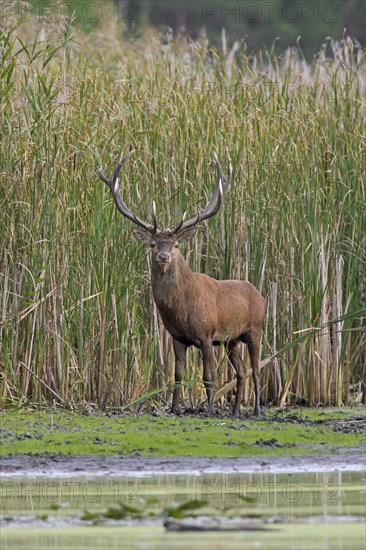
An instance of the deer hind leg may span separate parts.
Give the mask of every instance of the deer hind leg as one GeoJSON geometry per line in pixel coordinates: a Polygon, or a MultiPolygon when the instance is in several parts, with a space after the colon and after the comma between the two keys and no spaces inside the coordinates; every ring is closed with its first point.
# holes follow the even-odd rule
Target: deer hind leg
{"type": "Polygon", "coordinates": [[[234,368],[236,372],[237,382],[236,395],[233,412],[234,417],[237,418],[239,417],[240,409],[245,381],[245,368],[240,352],[239,342],[230,342],[228,346],[227,353],[228,358],[234,368]]]}
{"type": "Polygon", "coordinates": [[[258,334],[248,334],[246,340],[248,347],[251,362],[252,370],[252,376],[254,384],[255,394],[255,398],[254,415],[260,416],[261,412],[260,401],[260,378],[259,363],[261,343],[261,333],[258,334]]]}
{"type": "Polygon", "coordinates": [[[215,376],[215,358],[212,343],[206,343],[201,346],[201,349],[203,361],[203,379],[205,387],[208,403],[208,410],[212,411],[213,385],[214,380],[215,376]]]}
{"type": "Polygon", "coordinates": [[[179,401],[181,393],[181,384],[183,377],[184,372],[186,365],[186,356],[187,346],[173,339],[173,345],[175,357],[175,386],[173,396],[173,400],[171,410],[171,414],[179,414],[179,401]]]}

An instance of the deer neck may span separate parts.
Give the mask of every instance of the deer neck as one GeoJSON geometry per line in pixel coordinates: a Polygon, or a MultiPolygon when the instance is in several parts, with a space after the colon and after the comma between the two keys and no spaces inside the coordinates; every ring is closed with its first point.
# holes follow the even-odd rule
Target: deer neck
{"type": "Polygon", "coordinates": [[[164,310],[176,309],[177,305],[183,305],[186,299],[186,289],[191,289],[193,273],[183,256],[179,253],[173,263],[165,272],[160,266],[153,262],[151,272],[151,280],[154,299],[159,309],[164,310]]]}

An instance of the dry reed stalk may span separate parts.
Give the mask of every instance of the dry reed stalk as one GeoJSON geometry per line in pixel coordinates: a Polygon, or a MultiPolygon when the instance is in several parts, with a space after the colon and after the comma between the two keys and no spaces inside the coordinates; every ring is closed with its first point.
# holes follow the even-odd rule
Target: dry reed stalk
{"type": "MultiPolygon", "coordinates": [[[[341,352],[342,346],[342,323],[338,322],[333,326],[332,347],[332,362],[334,375],[336,402],[338,406],[342,404],[342,392],[338,390],[340,387],[339,382],[342,377],[341,352]]],[[[342,256],[338,256],[336,259],[336,274],[335,283],[333,288],[332,311],[333,317],[336,318],[340,317],[343,313],[343,306],[342,308],[343,296],[342,282],[343,274],[343,264],[344,264],[342,256]]]]}
{"type": "MultiPolygon", "coordinates": [[[[165,384],[169,383],[173,380],[174,374],[174,360],[172,356],[172,338],[162,323],[161,327],[162,335],[163,363],[163,370],[161,380],[159,387],[163,387],[165,384]]],[[[168,390],[166,390],[162,396],[166,400],[168,400],[170,396],[170,392],[168,396],[168,390]]]]}
{"type": "MultiPolygon", "coordinates": [[[[328,327],[324,327],[319,331],[318,342],[318,351],[316,352],[318,369],[314,382],[319,388],[319,402],[324,404],[328,402],[329,392],[328,383],[329,377],[328,368],[329,370],[331,351],[330,332],[328,327]]],[[[319,274],[321,293],[321,300],[320,323],[323,327],[329,320],[329,290],[328,285],[329,253],[329,247],[327,251],[323,232],[321,232],[320,241],[319,268],[319,274]]]]}
{"type": "Polygon", "coordinates": [[[52,297],[53,307],[53,332],[55,344],[55,363],[56,369],[55,374],[56,374],[55,378],[57,382],[56,386],[59,392],[62,385],[63,371],[62,359],[61,354],[61,340],[60,335],[62,328],[61,326],[60,301],[59,295],[60,291],[60,287],[56,286],[56,282],[54,277],[53,284],[56,290],[52,297]]]}
{"type": "MultiPolygon", "coordinates": [[[[31,390],[30,388],[31,384],[30,367],[33,357],[33,348],[36,335],[36,329],[38,318],[38,308],[41,302],[40,299],[40,294],[44,284],[44,280],[46,275],[45,269],[43,269],[40,275],[38,284],[37,284],[32,276],[32,279],[35,290],[34,295],[34,302],[31,308],[32,313],[31,320],[31,324],[30,337],[28,346],[25,350],[25,358],[23,364],[25,364],[27,373],[22,379],[22,393],[24,396],[28,396],[31,390]]],[[[20,315],[20,320],[22,319],[22,315],[20,315]]]]}
{"type": "Polygon", "coordinates": [[[66,403],[66,401],[56,392],[43,380],[31,369],[24,363],[20,360],[20,366],[26,369],[30,374],[32,376],[43,386],[60,402],[62,403],[66,403]]]}
{"type": "MultiPolygon", "coordinates": [[[[225,384],[223,387],[216,391],[213,397],[213,402],[216,402],[231,391],[236,387],[236,379],[225,384]]],[[[259,369],[261,370],[272,363],[273,359],[272,357],[268,357],[260,362],[259,369]]],[[[245,375],[247,380],[249,380],[252,374],[252,369],[248,368],[245,375]]],[[[246,388],[249,390],[250,386],[249,384],[246,384],[246,388]]],[[[244,401],[247,405],[247,402],[244,398],[244,401]]]]}
{"type": "Polygon", "coordinates": [[[4,257],[4,270],[2,276],[3,282],[1,292],[2,290],[2,308],[1,312],[0,331],[0,358],[2,351],[2,339],[6,316],[7,316],[7,311],[8,289],[8,282],[9,278],[8,267],[8,256],[5,250],[4,257]]]}
{"type": "Polygon", "coordinates": [[[79,334],[78,353],[78,363],[80,372],[83,373],[84,369],[84,338],[84,283],[82,283],[80,287],[79,310],[79,323],[78,330],[79,334]]]}
{"type": "Polygon", "coordinates": [[[99,350],[99,359],[98,380],[97,401],[99,406],[102,406],[104,400],[106,379],[105,378],[105,368],[106,336],[106,306],[102,300],[99,306],[100,319],[99,350]]]}
{"type": "MultiPolygon", "coordinates": [[[[278,285],[276,282],[270,283],[270,305],[271,309],[272,331],[273,336],[272,339],[273,355],[277,355],[277,307],[278,285]]],[[[273,361],[273,399],[280,395],[282,391],[282,380],[280,368],[279,363],[277,357],[273,361]]]]}
{"type": "Polygon", "coordinates": [[[163,384],[163,382],[161,378],[161,374],[163,370],[164,365],[163,354],[163,339],[162,332],[160,325],[160,320],[158,315],[158,311],[155,302],[151,297],[151,304],[153,312],[153,334],[155,335],[156,349],[156,357],[154,357],[155,385],[160,388],[163,384]]]}

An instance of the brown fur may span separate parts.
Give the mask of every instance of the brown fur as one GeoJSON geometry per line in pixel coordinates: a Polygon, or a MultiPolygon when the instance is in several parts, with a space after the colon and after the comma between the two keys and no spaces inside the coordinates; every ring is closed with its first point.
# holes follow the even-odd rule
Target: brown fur
{"type": "MultiPolygon", "coordinates": [[[[255,414],[260,414],[260,396],[259,359],[262,325],[265,316],[266,306],[264,299],[255,287],[248,282],[236,280],[216,280],[204,274],[192,272],[179,250],[179,244],[193,237],[196,230],[189,230],[177,236],[171,235],[168,229],[153,236],[139,229],[133,229],[135,236],[152,247],[152,266],[151,281],[154,299],[166,328],[173,338],[175,357],[175,381],[177,386],[181,383],[186,362],[186,351],[188,346],[193,345],[202,351],[204,372],[203,377],[210,408],[212,401],[212,387],[215,371],[215,360],[212,346],[225,343],[228,356],[237,373],[237,391],[233,414],[238,417],[245,378],[245,370],[239,349],[239,343],[244,342],[248,345],[252,367],[255,390],[255,414]]],[[[180,387],[176,387],[173,398],[172,412],[177,413],[179,407],[180,387]]]]}
{"type": "Polygon", "coordinates": [[[203,377],[210,409],[212,404],[212,386],[215,370],[214,345],[225,343],[228,357],[237,374],[237,390],[233,414],[238,417],[245,378],[245,370],[238,345],[244,341],[248,346],[252,367],[255,390],[255,414],[260,414],[260,392],[259,359],[262,326],[265,314],[265,301],[258,291],[248,282],[230,280],[218,281],[202,274],[192,272],[178,249],[182,242],[192,239],[195,235],[197,224],[215,215],[219,210],[223,195],[229,190],[232,170],[230,162],[229,177],[224,176],[216,154],[214,160],[217,172],[217,182],[212,197],[206,205],[195,217],[185,221],[185,215],[175,228],[158,232],[155,203],[153,203],[153,224],[145,222],[132,213],[123,200],[119,191],[118,178],[123,165],[131,156],[134,150],[130,150],[127,155],[120,158],[110,179],[98,169],[98,175],[109,188],[120,213],[142,229],[132,229],[136,239],[152,246],[152,287],[154,298],[166,328],[172,336],[175,355],[175,377],[176,385],[173,397],[172,412],[178,412],[180,387],[186,362],[187,346],[194,345],[201,349],[203,360],[203,377]]]}

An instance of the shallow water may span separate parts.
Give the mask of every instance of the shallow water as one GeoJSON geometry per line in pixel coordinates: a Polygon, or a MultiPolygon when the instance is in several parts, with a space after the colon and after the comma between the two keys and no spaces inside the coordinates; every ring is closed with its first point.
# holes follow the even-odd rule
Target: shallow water
{"type": "Polygon", "coordinates": [[[1,546],[2,550],[85,549],[187,549],[258,549],[305,550],[356,550],[365,548],[365,472],[321,472],[292,474],[206,474],[201,476],[164,474],[141,477],[61,477],[6,477],[1,480],[2,521],[1,546]],[[186,522],[206,529],[208,525],[233,526],[241,529],[233,532],[205,531],[168,532],[164,526],[168,509],[193,500],[202,501],[206,506],[192,512],[195,518],[177,519],[178,529],[186,522]],[[118,520],[107,518],[103,515],[109,507],[120,509],[121,504],[141,512],[118,520]],[[100,513],[100,517],[86,520],[81,518],[86,513],[100,513]]]}

